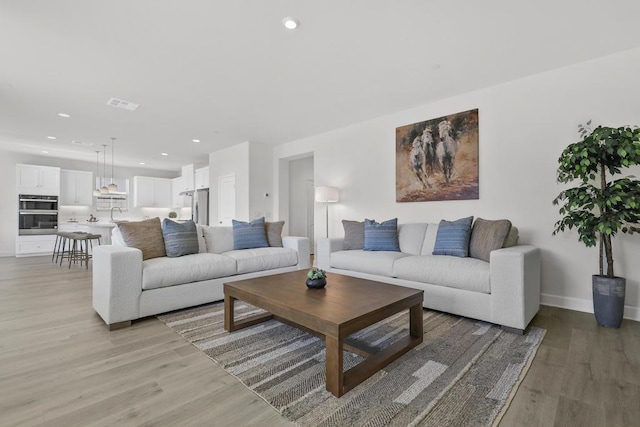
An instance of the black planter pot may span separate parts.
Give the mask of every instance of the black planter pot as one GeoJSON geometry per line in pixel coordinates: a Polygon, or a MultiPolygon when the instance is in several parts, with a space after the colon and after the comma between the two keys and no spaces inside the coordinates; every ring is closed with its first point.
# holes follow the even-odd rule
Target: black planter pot
{"type": "Polygon", "coordinates": [[[321,289],[325,287],[326,285],[326,278],[316,279],[309,279],[309,277],[306,281],[306,286],[311,289],[321,289]]]}
{"type": "Polygon", "coordinates": [[[610,278],[605,276],[593,275],[592,278],[594,311],[597,323],[601,326],[613,328],[619,328],[622,322],[624,311],[624,307],[626,283],[626,279],[621,277],[610,278]]]}

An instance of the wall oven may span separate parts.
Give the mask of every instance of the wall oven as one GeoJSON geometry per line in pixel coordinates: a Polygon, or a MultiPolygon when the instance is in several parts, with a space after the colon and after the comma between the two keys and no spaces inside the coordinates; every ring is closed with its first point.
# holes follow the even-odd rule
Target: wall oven
{"type": "Polygon", "coordinates": [[[31,235],[56,234],[58,226],[58,196],[30,195],[19,195],[19,235],[31,235]]]}

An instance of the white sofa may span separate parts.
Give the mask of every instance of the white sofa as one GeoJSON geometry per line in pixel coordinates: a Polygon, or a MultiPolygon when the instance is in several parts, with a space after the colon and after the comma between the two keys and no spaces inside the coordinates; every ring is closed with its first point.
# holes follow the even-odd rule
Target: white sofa
{"type": "Polygon", "coordinates": [[[532,246],[520,245],[491,251],[489,263],[479,259],[437,255],[432,255],[439,224],[417,224],[399,224],[398,229],[400,252],[352,250],[343,250],[343,239],[318,239],[316,259],[318,267],[328,271],[393,284],[424,290],[424,307],[502,325],[505,329],[522,333],[539,309],[540,293],[540,250],[532,246]]]}
{"type": "Polygon", "coordinates": [[[172,258],[164,257],[143,260],[142,252],[138,249],[124,246],[116,226],[113,232],[113,245],[104,245],[96,247],[93,252],[93,307],[111,330],[130,325],[131,320],[224,299],[222,283],[310,268],[310,243],[307,237],[283,237],[283,247],[273,247],[238,250],[233,250],[233,227],[216,227],[198,226],[199,253],[172,258]]]}

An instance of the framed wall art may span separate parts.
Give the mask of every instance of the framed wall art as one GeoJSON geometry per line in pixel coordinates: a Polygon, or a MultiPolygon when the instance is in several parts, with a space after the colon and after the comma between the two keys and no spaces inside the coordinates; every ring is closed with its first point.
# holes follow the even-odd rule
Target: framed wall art
{"type": "Polygon", "coordinates": [[[417,202],[451,200],[470,200],[479,198],[479,170],[478,166],[479,154],[478,147],[479,135],[478,108],[396,128],[396,202],[417,202]]]}

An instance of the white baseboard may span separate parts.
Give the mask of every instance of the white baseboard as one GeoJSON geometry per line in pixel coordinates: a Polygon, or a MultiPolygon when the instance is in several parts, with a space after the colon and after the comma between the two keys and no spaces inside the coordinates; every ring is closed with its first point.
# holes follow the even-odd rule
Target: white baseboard
{"type": "Polygon", "coordinates": [[[15,257],[15,252],[0,252],[0,257],[15,257]]]}
{"type": "MultiPolygon", "coordinates": [[[[593,304],[592,300],[581,299],[542,293],[541,296],[541,304],[544,305],[563,308],[582,312],[593,313],[593,304]]],[[[625,305],[624,314],[624,318],[637,321],[640,321],[640,307],[625,305]]]]}

